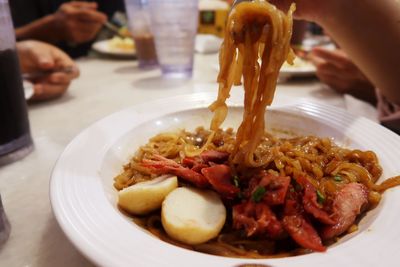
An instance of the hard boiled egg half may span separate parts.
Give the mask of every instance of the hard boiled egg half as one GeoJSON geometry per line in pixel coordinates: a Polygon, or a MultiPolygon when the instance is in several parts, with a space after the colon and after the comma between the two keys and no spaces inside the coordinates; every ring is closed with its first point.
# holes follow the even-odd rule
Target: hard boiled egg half
{"type": "Polygon", "coordinates": [[[143,215],[158,209],[161,207],[162,203],[168,194],[172,191],[177,188],[178,184],[178,180],[176,176],[161,176],[152,180],[135,184],[123,189],[118,192],[118,204],[121,208],[129,213],[136,215],[143,215]]]}
{"type": "Polygon", "coordinates": [[[203,243],[217,236],[221,230],[226,220],[226,210],[218,194],[212,191],[183,187],[179,187],[168,194],[163,203],[161,212],[162,218],[162,225],[169,236],[184,243],[193,245],[203,243]]]}

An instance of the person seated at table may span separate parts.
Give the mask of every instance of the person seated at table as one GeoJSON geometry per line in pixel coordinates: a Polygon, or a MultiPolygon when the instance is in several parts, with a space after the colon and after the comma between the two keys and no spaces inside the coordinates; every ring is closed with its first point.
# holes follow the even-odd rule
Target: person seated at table
{"type": "Polygon", "coordinates": [[[341,49],[332,50],[320,47],[315,47],[309,54],[307,58],[316,66],[316,74],[320,81],[326,84],[331,88],[336,91],[343,94],[349,94],[355,97],[370,103],[376,106],[377,100],[375,91],[375,87],[357,66],[353,62],[345,52],[341,49]]]}
{"type": "Polygon", "coordinates": [[[20,63],[21,72],[33,76],[29,79],[33,84],[34,94],[30,100],[35,101],[49,100],[60,96],[66,92],[72,80],[79,76],[79,70],[74,61],[69,56],[59,49],[49,44],[37,41],[21,41],[16,45],[20,63]]]}
{"type": "Polygon", "coordinates": [[[400,53],[398,52],[400,45],[400,35],[399,22],[400,6],[397,1],[389,0],[355,0],[351,1],[345,0],[327,0],[323,1],[313,0],[270,0],[280,8],[286,10],[293,1],[297,5],[296,18],[315,22],[322,26],[327,32],[340,46],[349,56],[354,63],[379,90],[377,90],[378,107],[381,123],[396,132],[400,134],[400,77],[399,73],[400,67],[400,53]]]}
{"type": "Polygon", "coordinates": [[[9,0],[10,7],[15,28],[16,28],[16,36],[18,40],[34,39],[43,41],[57,45],[74,58],[87,54],[90,48],[92,43],[108,18],[112,16],[117,10],[124,11],[124,4],[122,0],[115,0],[111,1],[103,0],[98,0],[94,2],[73,1],[63,0],[9,0]]]}

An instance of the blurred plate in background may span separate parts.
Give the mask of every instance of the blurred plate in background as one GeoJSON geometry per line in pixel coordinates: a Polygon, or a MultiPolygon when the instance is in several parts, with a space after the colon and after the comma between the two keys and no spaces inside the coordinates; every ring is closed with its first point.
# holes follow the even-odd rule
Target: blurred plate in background
{"type": "MultiPolygon", "coordinates": [[[[123,39],[118,37],[114,37],[114,38],[106,40],[104,40],[96,42],[92,45],[92,49],[97,52],[103,55],[111,56],[116,57],[131,58],[135,58],[136,56],[136,50],[134,44],[132,40],[132,44],[127,44],[125,40],[123,39]]],[[[133,39],[128,38],[131,40],[133,39]]]]}

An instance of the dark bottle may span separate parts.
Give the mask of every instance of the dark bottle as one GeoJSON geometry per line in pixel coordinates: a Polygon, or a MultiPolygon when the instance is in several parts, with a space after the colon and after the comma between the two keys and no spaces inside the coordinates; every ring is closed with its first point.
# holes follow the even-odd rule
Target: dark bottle
{"type": "Polygon", "coordinates": [[[32,147],[32,141],[31,137],[26,104],[19,65],[18,57],[16,53],[15,44],[15,37],[9,10],[8,0],[0,0],[0,166],[11,162],[21,158],[31,151],[32,147]]]}

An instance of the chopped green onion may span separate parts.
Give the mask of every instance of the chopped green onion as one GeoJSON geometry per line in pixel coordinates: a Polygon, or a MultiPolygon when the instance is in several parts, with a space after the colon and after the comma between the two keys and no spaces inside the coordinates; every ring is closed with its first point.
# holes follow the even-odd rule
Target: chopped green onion
{"type": "Polygon", "coordinates": [[[258,186],[254,192],[253,192],[252,196],[252,200],[255,202],[260,202],[264,196],[264,195],[266,191],[266,189],[264,187],[260,186],[259,187],[258,186]]]}
{"type": "Polygon", "coordinates": [[[342,177],[339,175],[335,175],[334,178],[335,181],[339,182],[343,181],[342,177]]]}
{"type": "Polygon", "coordinates": [[[292,179],[293,186],[295,190],[296,191],[298,192],[303,190],[302,184],[301,186],[296,180],[292,179]]]}
{"type": "Polygon", "coordinates": [[[324,203],[326,199],[324,195],[318,190],[316,191],[317,197],[317,202],[321,204],[322,204],[324,203]]]}
{"type": "Polygon", "coordinates": [[[239,178],[236,174],[233,178],[233,182],[236,188],[237,186],[239,188],[240,187],[240,183],[239,178]]]}

